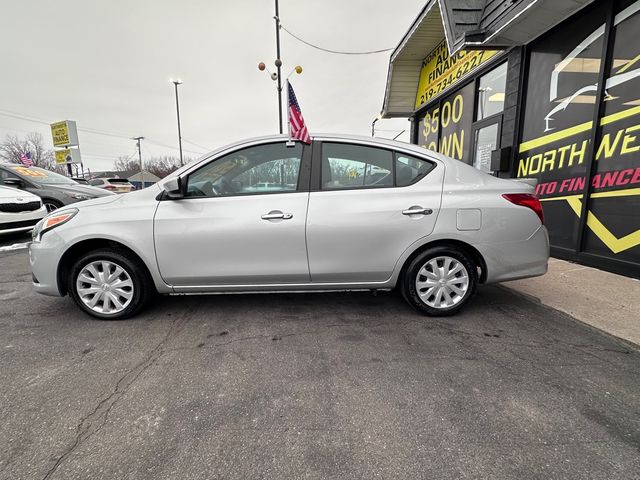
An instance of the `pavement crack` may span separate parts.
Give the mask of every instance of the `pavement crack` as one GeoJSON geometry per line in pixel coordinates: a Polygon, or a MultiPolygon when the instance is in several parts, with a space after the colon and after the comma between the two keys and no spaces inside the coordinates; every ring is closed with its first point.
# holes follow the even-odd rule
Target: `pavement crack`
{"type": "Polygon", "coordinates": [[[76,434],[73,442],[65,449],[41,480],[49,480],[56,472],[64,461],[84,442],[102,429],[106,423],[110,412],[117,403],[144,372],[157,363],[161,356],[167,351],[165,345],[182,330],[190,317],[191,310],[179,317],[174,318],[166,334],[144,359],[129,370],[119,378],[112,392],[102,399],[98,403],[91,413],[81,418],[76,429],[76,434]]]}

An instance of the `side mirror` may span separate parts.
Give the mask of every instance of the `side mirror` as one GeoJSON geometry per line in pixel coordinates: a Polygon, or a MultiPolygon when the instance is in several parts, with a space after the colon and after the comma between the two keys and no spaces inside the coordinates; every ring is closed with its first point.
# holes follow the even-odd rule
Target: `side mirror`
{"type": "Polygon", "coordinates": [[[16,188],[21,188],[25,185],[24,184],[22,180],[18,178],[6,178],[3,183],[6,185],[16,188]]]}
{"type": "Polygon", "coordinates": [[[179,199],[184,198],[184,194],[182,186],[183,182],[182,177],[175,177],[163,183],[163,188],[165,192],[167,198],[172,199],[179,199]]]}

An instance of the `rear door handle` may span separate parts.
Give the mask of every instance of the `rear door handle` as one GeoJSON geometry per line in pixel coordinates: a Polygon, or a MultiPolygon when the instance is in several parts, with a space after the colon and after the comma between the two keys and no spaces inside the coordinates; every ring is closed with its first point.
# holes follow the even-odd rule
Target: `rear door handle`
{"type": "Polygon", "coordinates": [[[424,208],[419,206],[413,206],[408,209],[402,211],[403,216],[404,215],[429,215],[433,213],[433,210],[428,208],[424,208]]]}
{"type": "Polygon", "coordinates": [[[262,215],[261,218],[264,220],[275,220],[279,219],[286,220],[290,219],[294,216],[290,213],[285,213],[278,211],[272,211],[267,214],[262,215]]]}

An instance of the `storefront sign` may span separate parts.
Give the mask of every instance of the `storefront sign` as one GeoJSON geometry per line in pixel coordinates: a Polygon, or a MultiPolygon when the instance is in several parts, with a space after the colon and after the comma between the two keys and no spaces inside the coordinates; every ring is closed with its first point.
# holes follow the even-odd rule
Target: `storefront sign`
{"type": "Polygon", "coordinates": [[[73,148],[68,148],[61,150],[55,150],[55,156],[56,164],[64,164],[73,163],[77,164],[81,163],[80,153],[79,149],[73,148]]]}
{"type": "Polygon", "coordinates": [[[415,104],[416,108],[427,102],[432,98],[448,89],[466,77],[478,67],[500,52],[496,50],[481,50],[459,51],[453,57],[449,56],[448,48],[445,39],[423,61],[415,104]]]}
{"type": "Polygon", "coordinates": [[[603,48],[602,6],[596,5],[590,15],[576,19],[532,46],[522,141],[519,146],[515,173],[519,177],[534,177],[538,179],[536,193],[542,200],[552,245],[574,250],[578,240],[578,224],[582,219],[585,186],[589,183],[592,191],[586,217],[585,252],[640,264],[640,94],[640,68],[635,64],[640,53],[635,37],[640,26],[640,2],[636,2],[615,16],[615,43],[612,49],[613,65],[607,75],[607,87],[602,116],[598,120],[600,128],[598,137],[594,140],[592,134],[597,94],[598,68],[587,68],[584,60],[600,59],[603,48]],[[591,151],[595,162],[593,175],[586,167],[591,151]]]}
{"type": "Polygon", "coordinates": [[[469,156],[470,134],[473,116],[474,85],[469,84],[442,101],[441,105],[430,109],[420,121],[420,126],[418,132],[418,144],[428,149],[439,152],[455,159],[470,162],[469,156]]]}
{"type": "Polygon", "coordinates": [[[78,138],[76,125],[75,121],[64,120],[66,121],[57,122],[50,125],[51,129],[53,143],[54,147],[78,146],[78,138]]]}

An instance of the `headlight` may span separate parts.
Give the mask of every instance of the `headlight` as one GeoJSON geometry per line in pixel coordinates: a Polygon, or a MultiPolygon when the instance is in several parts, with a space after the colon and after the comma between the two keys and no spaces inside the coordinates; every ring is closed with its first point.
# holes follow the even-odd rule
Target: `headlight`
{"type": "Polygon", "coordinates": [[[67,193],[68,196],[77,200],[87,200],[97,198],[94,196],[86,194],[74,193],[67,193]]]}
{"type": "Polygon", "coordinates": [[[42,235],[46,232],[69,221],[78,213],[78,209],[74,208],[70,208],[59,212],[55,211],[45,217],[36,224],[32,232],[32,240],[36,243],[40,242],[42,235]]]}

